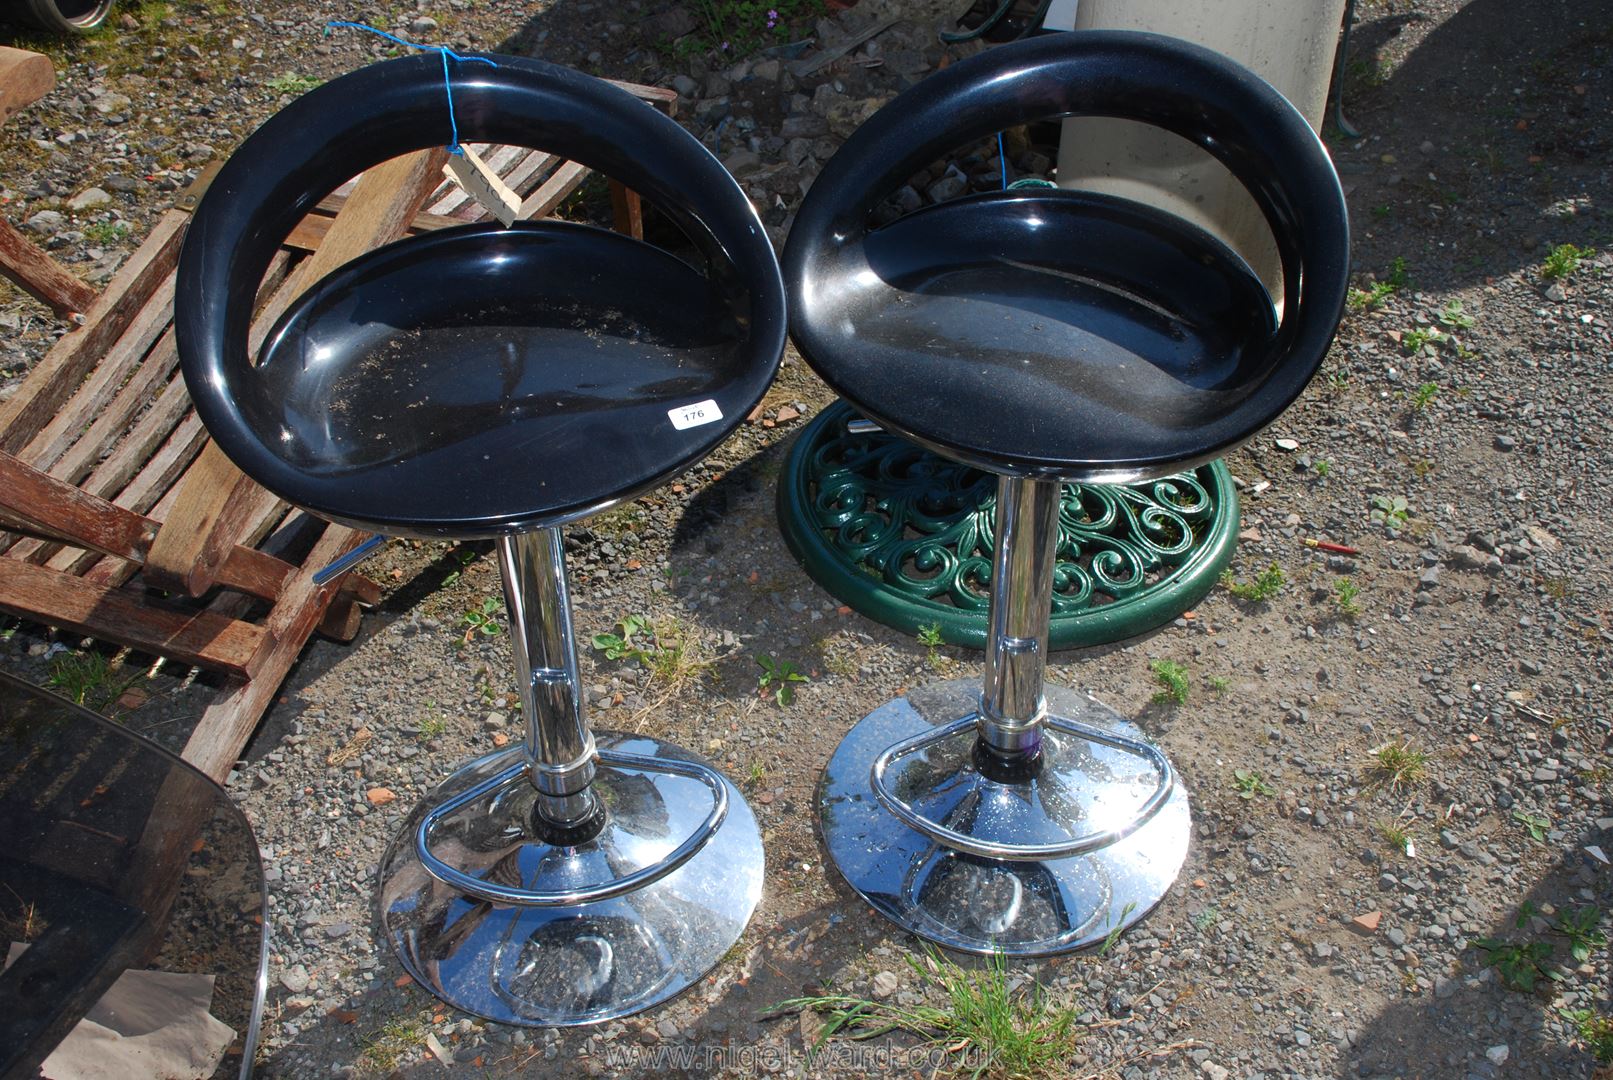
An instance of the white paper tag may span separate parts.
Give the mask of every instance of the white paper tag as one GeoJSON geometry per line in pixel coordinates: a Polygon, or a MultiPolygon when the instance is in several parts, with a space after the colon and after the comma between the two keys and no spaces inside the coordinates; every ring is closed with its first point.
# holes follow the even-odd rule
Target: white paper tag
{"type": "Polygon", "coordinates": [[[474,199],[507,228],[520,216],[521,198],[500,179],[495,172],[468,147],[461,147],[463,154],[450,156],[443,170],[445,176],[457,183],[474,199]]]}
{"type": "Polygon", "coordinates": [[[680,431],[717,421],[722,419],[722,413],[715,400],[708,399],[694,404],[675,408],[668,411],[668,415],[675,429],[680,431]]]}

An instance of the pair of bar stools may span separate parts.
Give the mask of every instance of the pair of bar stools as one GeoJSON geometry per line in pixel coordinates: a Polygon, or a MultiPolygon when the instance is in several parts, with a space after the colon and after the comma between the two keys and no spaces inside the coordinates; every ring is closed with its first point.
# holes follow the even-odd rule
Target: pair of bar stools
{"type": "Polygon", "coordinates": [[[177,325],[186,381],[211,435],[246,473],[288,501],[335,520],[390,535],[497,539],[526,733],[524,745],[468,763],[417,808],[380,866],[378,916],[407,970],[444,999],[470,1012],[516,1024],[584,1024],[646,1009],[700,979],[739,938],[763,888],[763,850],[755,818],[734,785],[696,755],[649,736],[591,732],[583,712],[560,527],[633,498],[699,461],[744,419],[772,382],[788,331],[815,371],[868,418],[940,454],[999,474],[985,684],[950,682],[882,705],[854,727],[831,757],[818,796],[824,842],[845,879],[878,910],[918,935],[961,950],[1038,956],[1084,946],[1146,914],[1181,869],[1190,835],[1187,798],[1164,755],[1109,709],[1043,682],[1061,481],[1133,482],[1196,466],[1241,444],[1295,400],[1321,361],[1342,311],[1348,249],[1345,204],[1328,157],[1303,118],[1260,79],[1210,51],[1150,34],[1055,34],[997,49],[945,69],[892,101],[843,144],[803,201],[780,269],[755,211],[723,167],[678,125],[605,82],[520,57],[457,69],[451,90],[459,137],[541,148],[608,174],[644,196],[681,229],[700,258],[687,261],[635,239],[564,221],[466,226],[404,240],[361,257],[316,285],[282,318],[255,359],[247,346],[255,290],[280,242],[319,198],[363,167],[451,140],[437,57],[386,62],[333,81],[274,116],[224,166],[194,217],[180,262],[177,325]],[[1233,251],[1179,218],[1115,197],[1053,189],[1009,190],[955,200],[871,229],[873,207],[925,165],[1008,126],[1064,115],[1123,116],[1170,130],[1213,153],[1248,188],[1276,236],[1284,284],[1274,298],[1233,251]]]}

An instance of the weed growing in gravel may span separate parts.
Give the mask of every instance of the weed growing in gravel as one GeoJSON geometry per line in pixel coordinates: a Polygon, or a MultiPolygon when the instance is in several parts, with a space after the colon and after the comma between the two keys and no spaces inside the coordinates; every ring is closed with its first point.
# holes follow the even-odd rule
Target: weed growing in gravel
{"type": "Polygon", "coordinates": [[[444,735],[448,729],[447,719],[437,708],[434,702],[427,701],[426,705],[427,713],[425,718],[418,724],[417,734],[419,741],[427,741],[444,735]]]}
{"type": "Polygon", "coordinates": [[[808,677],[797,670],[792,662],[785,660],[775,660],[772,656],[764,654],[754,658],[763,670],[757,681],[758,691],[765,696],[772,696],[780,707],[788,706],[793,702],[795,695],[794,684],[809,682],[808,677]]]}
{"type": "Polygon", "coordinates": [[[917,642],[927,648],[927,661],[930,666],[938,669],[946,665],[948,659],[941,655],[938,650],[944,642],[939,621],[918,627],[917,642]]]}
{"type": "Polygon", "coordinates": [[[1520,943],[1511,943],[1499,938],[1488,937],[1475,940],[1475,946],[1487,953],[1486,963],[1495,969],[1503,985],[1522,992],[1532,992],[1541,977],[1560,978],[1557,973],[1549,971],[1544,965],[1550,958],[1552,950],[1550,944],[1539,940],[1520,943]]]}
{"type": "Polygon", "coordinates": [[[653,680],[674,690],[692,676],[699,674],[711,666],[712,661],[702,658],[676,621],[659,626],[642,614],[629,614],[615,624],[616,633],[602,633],[593,635],[590,640],[593,647],[611,660],[625,659],[636,663],[649,672],[653,680]]]}
{"type": "Polygon", "coordinates": [[[1401,340],[1402,350],[1409,355],[1414,355],[1421,352],[1428,344],[1437,344],[1445,340],[1445,335],[1437,329],[1430,327],[1413,329],[1404,333],[1401,340]]]}
{"type": "Polygon", "coordinates": [[[674,688],[692,676],[700,674],[711,666],[712,661],[701,657],[695,645],[675,619],[665,625],[649,627],[653,636],[654,651],[648,666],[654,679],[674,688]]]}
{"type": "Polygon", "coordinates": [[[812,1049],[818,1051],[829,1038],[842,1032],[853,1038],[872,1038],[895,1030],[909,1033],[952,1058],[953,1070],[977,1080],[985,1076],[1031,1079],[1064,1075],[1066,1063],[1079,1038],[1075,1009],[1053,1004],[1038,983],[1018,992],[1009,988],[1006,959],[995,952],[978,972],[966,971],[928,946],[922,960],[909,956],[906,961],[924,986],[938,993],[942,1004],[899,1005],[893,1000],[875,1000],[848,995],[826,994],[783,1001],[769,1011],[812,1010],[827,1018],[812,1049]]]}
{"type": "Polygon", "coordinates": [[[1206,687],[1212,692],[1219,696],[1225,694],[1230,688],[1231,681],[1229,677],[1216,675],[1218,676],[1208,676],[1205,680],[1206,687]]]}
{"type": "Polygon", "coordinates": [[[1412,396],[1410,402],[1411,410],[1419,412],[1425,410],[1438,394],[1439,390],[1438,384],[1433,382],[1425,382],[1419,386],[1412,396]]]}
{"type": "Polygon", "coordinates": [[[280,95],[294,95],[299,96],[305,94],[321,85],[324,80],[314,76],[291,72],[286,72],[269,80],[265,85],[271,92],[280,95]]]}
{"type": "Polygon", "coordinates": [[[46,684],[74,702],[99,713],[106,713],[123,693],[139,680],[140,672],[129,672],[100,652],[92,651],[63,653],[50,662],[46,684]]]}
{"type": "Polygon", "coordinates": [[[1363,609],[1359,601],[1360,590],[1349,576],[1335,579],[1332,596],[1333,604],[1340,616],[1346,619],[1355,619],[1363,609]]]}
{"type": "Polygon", "coordinates": [[[495,597],[489,597],[482,600],[481,604],[466,611],[461,618],[461,624],[466,627],[461,644],[468,645],[478,633],[487,636],[496,636],[502,633],[504,628],[497,618],[498,613],[502,610],[503,601],[495,597]]]}
{"type": "Polygon", "coordinates": [[[1594,249],[1588,248],[1580,248],[1570,242],[1557,246],[1548,254],[1540,270],[1541,277],[1548,280],[1557,280],[1568,276],[1578,270],[1582,259],[1586,259],[1595,254],[1594,249]]]}
{"type": "Polygon", "coordinates": [[[1407,283],[1406,264],[1404,258],[1398,257],[1392,263],[1390,274],[1385,278],[1375,282],[1367,289],[1350,289],[1347,299],[1347,305],[1352,310],[1369,310],[1375,307],[1387,297],[1403,288],[1407,283]]]}
{"type": "Polygon", "coordinates": [[[360,1058],[378,1072],[383,1074],[391,1072],[409,1051],[424,1044],[426,1032],[422,1023],[416,1019],[395,1019],[388,1022],[364,1040],[360,1058]]]}
{"type": "Polygon", "coordinates": [[[1571,584],[1568,578],[1564,576],[1555,576],[1553,577],[1543,577],[1539,579],[1541,590],[1545,595],[1557,600],[1567,599],[1571,592],[1571,584]]]}
{"type": "Polygon", "coordinates": [[[1389,528],[1401,528],[1405,526],[1411,507],[1406,497],[1398,495],[1392,496],[1380,494],[1372,496],[1369,518],[1373,523],[1389,528]]]}
{"type": "Polygon", "coordinates": [[[1411,749],[1408,741],[1402,744],[1388,743],[1371,752],[1374,760],[1371,770],[1377,780],[1396,794],[1417,785],[1426,779],[1427,752],[1411,749]]]}
{"type": "Polygon", "coordinates": [[[1511,817],[1528,831],[1532,839],[1538,842],[1546,842],[1551,824],[1551,819],[1544,815],[1536,815],[1520,809],[1513,809],[1511,817]]]}
{"type": "Polygon", "coordinates": [[[453,550],[447,554],[446,559],[450,560],[457,564],[455,568],[445,575],[441,583],[441,587],[446,589],[459,581],[465,569],[477,560],[478,554],[473,548],[462,547],[453,550]]]}
{"type": "Polygon", "coordinates": [[[765,768],[758,762],[753,762],[749,767],[745,782],[748,787],[753,789],[759,787],[764,780],[766,775],[765,768]]]}
{"type": "Polygon", "coordinates": [[[676,43],[675,50],[681,53],[715,51],[726,60],[743,57],[767,45],[793,40],[791,34],[803,23],[823,10],[822,0],[696,0],[694,8],[704,25],[676,43]]]}
{"type": "Polygon", "coordinates": [[[1239,583],[1230,569],[1223,572],[1220,582],[1235,598],[1250,602],[1265,602],[1277,596],[1282,590],[1286,581],[1285,574],[1279,565],[1274,562],[1249,582],[1239,583]]]}
{"type": "Polygon", "coordinates": [[[1586,1009],[1573,1010],[1562,1010],[1561,1015],[1575,1026],[1579,1038],[1600,1063],[1613,1065],[1613,1017],[1586,1009]]]}
{"type": "Polygon", "coordinates": [[[648,640],[653,634],[648,617],[630,613],[615,624],[618,633],[600,633],[592,636],[591,643],[595,649],[604,652],[607,659],[616,660],[625,658],[639,662],[643,667],[649,667],[651,662],[648,640]],[[641,644],[640,638],[645,639],[641,644]]]}
{"type": "Polygon", "coordinates": [[[1461,300],[1453,298],[1443,306],[1437,317],[1439,322],[1446,326],[1458,329],[1468,329],[1474,326],[1475,322],[1472,316],[1466,314],[1461,300]]]}
{"type": "Polygon", "coordinates": [[[1154,695],[1152,699],[1153,703],[1182,705],[1188,701],[1190,686],[1187,669],[1174,661],[1163,659],[1156,659],[1149,666],[1161,688],[1154,695]]]}
{"type": "MultiPolygon", "coordinates": [[[[1563,973],[1547,966],[1554,951],[1549,942],[1537,939],[1514,942],[1496,937],[1487,937],[1474,941],[1475,946],[1487,954],[1486,964],[1495,968],[1504,986],[1524,992],[1532,991],[1542,976],[1555,981],[1564,979],[1563,973]]],[[[1594,951],[1606,947],[1607,939],[1601,928],[1604,915],[1598,907],[1591,905],[1582,907],[1550,924],[1550,931],[1566,940],[1575,963],[1585,964],[1594,951]]],[[[1520,905],[1514,924],[1517,930],[1524,930],[1538,911],[1533,903],[1527,901],[1520,905]]],[[[1580,1035],[1594,1047],[1605,1040],[1606,1048],[1613,1053],[1613,1026],[1602,1026],[1600,1040],[1582,1030],[1580,1035]]]]}
{"type": "Polygon", "coordinates": [[[1410,827],[1396,822],[1381,822],[1378,827],[1385,841],[1403,855],[1412,856],[1415,850],[1414,836],[1410,827]]]}
{"type": "Polygon", "coordinates": [[[100,221],[92,223],[83,230],[86,240],[95,245],[108,245],[122,240],[128,236],[129,231],[127,225],[123,221],[100,221]]]}
{"type": "Polygon", "coordinates": [[[1312,466],[1312,472],[1319,479],[1325,480],[1330,474],[1332,467],[1332,462],[1328,459],[1324,458],[1314,459],[1312,466]]]}
{"type": "Polygon", "coordinates": [[[824,669],[834,675],[844,678],[852,678],[858,674],[859,664],[856,650],[852,644],[834,637],[824,637],[817,643],[822,659],[824,669]]]}
{"type": "Polygon", "coordinates": [[[1577,908],[1572,914],[1561,916],[1553,926],[1553,931],[1566,939],[1572,956],[1577,963],[1586,963],[1593,951],[1607,945],[1607,938],[1600,928],[1603,920],[1603,912],[1593,904],[1577,908]]]}
{"type": "MultiPolygon", "coordinates": [[[[483,705],[491,708],[500,706],[503,702],[499,687],[495,685],[495,677],[493,671],[484,664],[477,672],[475,677],[477,693],[483,705]]],[[[517,702],[514,707],[520,708],[517,702]]]]}
{"type": "Polygon", "coordinates": [[[1136,907],[1136,902],[1128,902],[1124,907],[1114,925],[1108,932],[1096,952],[1098,956],[1106,955],[1112,948],[1125,928],[1126,920],[1136,907]]]}
{"type": "Polygon", "coordinates": [[[1265,781],[1261,773],[1254,770],[1233,770],[1234,790],[1241,799],[1252,800],[1258,796],[1273,797],[1276,793],[1275,789],[1265,781]]]}
{"type": "Polygon", "coordinates": [[[1191,916],[1190,921],[1196,931],[1203,934],[1220,919],[1221,914],[1218,908],[1209,907],[1191,916]]]}

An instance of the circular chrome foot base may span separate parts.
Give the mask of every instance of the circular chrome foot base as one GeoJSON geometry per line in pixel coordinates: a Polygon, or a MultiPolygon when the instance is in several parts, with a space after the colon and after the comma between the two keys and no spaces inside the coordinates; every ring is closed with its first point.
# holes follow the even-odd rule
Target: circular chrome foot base
{"type": "MultiPolygon", "coordinates": [[[[826,847],[842,875],[876,910],[916,935],[956,950],[1026,957],[1062,953],[1090,945],[1137,921],[1156,905],[1180,872],[1189,844],[1190,817],[1186,791],[1178,781],[1157,813],[1127,836],[1090,854],[1034,861],[997,860],[955,851],[908,827],[877,801],[870,782],[870,765],[891,745],[953,722],[976,709],[980,687],[974,680],[958,680],[927,687],[886,703],[855,725],[833,754],[818,790],[819,812],[826,847]]],[[[981,775],[970,735],[945,739],[916,754],[887,779],[897,797],[925,817],[983,842],[1050,842],[1122,826],[1154,789],[1156,773],[1146,760],[1131,753],[1048,730],[1042,739],[1043,761],[1034,778],[1007,782],[981,775]]],[[[1140,739],[1137,728],[1094,700],[1068,689],[1046,687],[1050,715],[1140,739]]]]}
{"type": "MultiPolygon", "coordinates": [[[[382,860],[377,897],[378,915],[402,964],[416,980],[454,1007],[499,1022],[529,1026],[579,1025],[635,1014],[670,999],[709,972],[740,937],[761,895],[763,854],[758,824],[739,792],[726,779],[727,813],[709,841],[675,871],[628,893],[592,903],[544,905],[498,904],[464,895],[430,875],[416,853],[415,834],[426,813],[522,761],[520,748],[474,760],[429,794],[409,817],[382,860]]],[[[667,856],[700,825],[712,803],[703,783],[686,775],[602,761],[592,787],[606,807],[609,822],[597,837],[574,847],[554,847],[535,835],[531,823],[535,791],[525,780],[504,786],[459,808],[432,831],[433,854],[478,879],[540,893],[560,893],[624,876],[667,856]]],[[[595,733],[598,749],[675,762],[702,760],[686,750],[643,736],[595,733]]]]}

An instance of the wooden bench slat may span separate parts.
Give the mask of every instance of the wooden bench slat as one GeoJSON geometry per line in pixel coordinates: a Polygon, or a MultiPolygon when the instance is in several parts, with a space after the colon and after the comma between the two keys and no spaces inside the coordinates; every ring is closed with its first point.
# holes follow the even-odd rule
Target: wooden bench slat
{"type": "Polygon", "coordinates": [[[26,238],[8,221],[0,218],[0,274],[49,307],[59,317],[68,317],[88,311],[98,297],[96,290],[73,274],[26,238]]]}
{"type": "Polygon", "coordinates": [[[9,454],[0,453],[0,506],[13,518],[31,528],[94,550],[126,559],[140,559],[156,530],[154,523],[32,467],[9,454]],[[48,508],[48,515],[39,512],[48,508]]]}
{"type": "Polygon", "coordinates": [[[189,216],[179,211],[169,211],[160,219],[145,243],[128,259],[87,313],[85,324],[63,336],[29,374],[14,396],[0,406],[0,450],[16,454],[58,410],[142,309],[176,266],[181,237],[189,216]]]}
{"type": "MultiPolygon", "coordinates": [[[[181,419],[190,405],[181,380],[176,374],[151,408],[145,413],[108,458],[77,484],[98,497],[109,499],[139,514],[147,511],[185,467],[204,435],[199,422],[192,420],[189,431],[181,432],[181,419]]],[[[54,555],[59,546],[25,539],[7,554],[41,564],[54,555]]],[[[57,477],[72,482],[70,477],[57,477]]]]}
{"type": "MultiPolygon", "coordinates": [[[[160,523],[100,498],[31,467],[12,456],[0,453],[0,509],[30,527],[49,533],[83,550],[77,554],[94,558],[103,556],[133,564],[144,563],[160,523]],[[50,507],[48,522],[35,513],[38,507],[50,507]]],[[[220,576],[221,583],[257,597],[273,600],[296,567],[270,554],[251,547],[238,546],[230,552],[220,576]]],[[[58,567],[54,559],[48,568],[72,572],[70,568],[58,567]]],[[[68,547],[58,558],[75,553],[68,547]]],[[[102,585],[122,584],[103,579],[102,585]]]]}
{"type": "Polygon", "coordinates": [[[180,662],[250,678],[254,677],[275,637],[264,627],[220,617],[210,612],[188,613],[156,606],[141,594],[97,585],[15,559],[0,559],[0,607],[22,618],[120,642],[144,652],[165,656],[180,662]]]}
{"type": "Polygon", "coordinates": [[[179,361],[170,329],[111,398],[105,402],[101,412],[73,444],[57,457],[34,458],[26,452],[18,455],[30,464],[70,483],[80,482],[111,454],[115,454],[119,443],[143,414],[161,401],[166,382],[173,377],[179,361]]]}
{"type": "Polygon", "coordinates": [[[206,437],[201,424],[189,411],[190,405],[181,376],[175,374],[112,454],[93,470],[82,486],[93,493],[112,500],[136,512],[147,512],[194,455],[198,439],[206,437]]]}
{"type": "Polygon", "coordinates": [[[541,218],[553,211],[582,184],[591,171],[580,163],[568,161],[564,163],[531,195],[523,201],[519,215],[523,219],[541,218]]]}
{"type": "Polygon", "coordinates": [[[121,336],[60,412],[17,455],[35,467],[49,471],[73,445],[92,433],[85,429],[97,427],[93,448],[81,450],[79,458],[93,464],[117,438],[133,409],[125,410],[122,420],[107,420],[107,403],[123,397],[123,390],[132,373],[147,384],[161,376],[151,374],[141,362],[172,322],[174,285],[171,275],[133,322],[127,332],[121,336]]]}
{"type": "MultiPolygon", "coordinates": [[[[338,580],[315,587],[310,574],[298,574],[290,581],[263,626],[277,644],[268,650],[259,670],[250,682],[221,697],[204,713],[181,755],[202,771],[217,778],[227,774],[263,712],[271,702],[301,652],[303,643],[322,619],[332,600],[340,593],[338,580]]],[[[360,542],[366,534],[338,525],[330,525],[304,561],[306,567],[324,566],[360,542]]]]}

